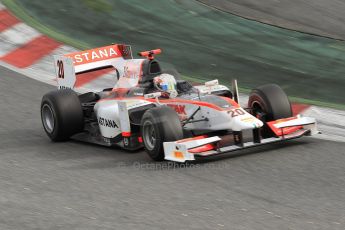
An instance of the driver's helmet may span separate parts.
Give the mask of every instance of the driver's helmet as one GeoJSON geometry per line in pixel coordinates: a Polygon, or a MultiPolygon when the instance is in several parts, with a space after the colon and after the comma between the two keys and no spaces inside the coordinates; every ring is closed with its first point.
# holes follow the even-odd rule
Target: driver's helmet
{"type": "Polygon", "coordinates": [[[176,97],[178,93],[177,92],[177,83],[174,76],[169,74],[164,73],[157,76],[153,79],[154,85],[159,91],[163,92],[168,93],[170,98],[176,97]]]}

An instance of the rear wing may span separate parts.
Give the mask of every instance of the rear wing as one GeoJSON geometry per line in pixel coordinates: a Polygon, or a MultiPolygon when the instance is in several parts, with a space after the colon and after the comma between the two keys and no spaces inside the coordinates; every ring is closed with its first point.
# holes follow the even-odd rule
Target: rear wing
{"type": "Polygon", "coordinates": [[[69,88],[73,89],[77,80],[76,77],[77,74],[99,69],[110,67],[115,67],[122,77],[124,70],[124,66],[127,59],[133,59],[131,48],[129,45],[119,44],[112,45],[84,51],[76,52],[64,55],[60,55],[54,56],[55,70],[57,78],[58,89],[69,88]]]}

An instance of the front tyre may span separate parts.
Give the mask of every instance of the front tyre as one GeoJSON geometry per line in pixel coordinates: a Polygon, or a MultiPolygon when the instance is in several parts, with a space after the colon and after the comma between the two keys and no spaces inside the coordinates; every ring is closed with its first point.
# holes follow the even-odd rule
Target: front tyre
{"type": "Polygon", "coordinates": [[[79,132],[83,131],[84,125],[84,119],[81,104],[77,95],[75,92],[69,89],[63,89],[61,90],[51,91],[43,96],[41,104],[41,118],[44,129],[48,136],[52,141],[63,141],[69,139],[73,135],[79,132]]]}
{"type": "MultiPolygon", "coordinates": [[[[248,106],[252,110],[252,114],[256,117],[261,120],[265,123],[269,121],[277,120],[278,119],[287,118],[292,116],[292,111],[290,102],[286,94],[278,85],[274,84],[266,84],[268,85],[263,85],[256,88],[252,90],[249,97],[248,106]]],[[[264,137],[272,136],[271,130],[265,125],[263,128],[262,133],[264,137]]]]}
{"type": "Polygon", "coordinates": [[[178,116],[175,111],[171,108],[166,106],[162,106],[149,109],[145,112],[141,121],[141,134],[143,139],[143,143],[146,151],[151,158],[156,161],[160,161],[164,160],[164,152],[163,143],[165,142],[174,141],[178,140],[183,139],[183,132],[181,123],[178,116]]]}

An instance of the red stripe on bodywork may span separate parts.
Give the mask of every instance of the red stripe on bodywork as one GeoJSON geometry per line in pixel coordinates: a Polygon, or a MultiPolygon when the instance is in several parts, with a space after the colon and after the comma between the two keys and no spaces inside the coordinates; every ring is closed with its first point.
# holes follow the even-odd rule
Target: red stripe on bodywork
{"type": "Polygon", "coordinates": [[[30,66],[42,58],[50,53],[61,45],[60,43],[44,35],[41,36],[34,39],[28,43],[20,47],[9,53],[1,58],[1,60],[19,68],[25,68],[30,66]]]}
{"type": "MultiPolygon", "coordinates": [[[[201,101],[191,100],[176,98],[172,99],[163,99],[158,101],[161,103],[167,104],[174,103],[190,104],[197,105],[203,107],[207,107],[211,108],[215,110],[222,111],[224,111],[224,109],[223,109],[218,106],[207,102],[201,101]]],[[[150,102],[154,102],[157,100],[155,99],[144,99],[150,102]]]]}
{"type": "Polygon", "coordinates": [[[5,10],[1,10],[0,13],[0,32],[1,32],[11,27],[20,22],[16,17],[12,15],[9,11],[5,10]]]}
{"type": "MultiPolygon", "coordinates": [[[[215,149],[215,145],[213,144],[206,144],[195,148],[189,149],[188,152],[193,153],[199,153],[204,152],[215,149]]],[[[178,143],[182,143],[190,141],[201,140],[209,137],[206,135],[202,135],[200,136],[199,136],[183,139],[175,142],[178,143]]]]}
{"type": "MultiPolygon", "coordinates": [[[[179,104],[177,103],[184,104],[191,104],[203,107],[207,107],[211,108],[215,110],[222,111],[226,111],[229,109],[224,109],[218,106],[207,102],[201,101],[191,100],[176,98],[172,99],[159,99],[159,102],[162,104],[169,104],[174,103],[179,104]]],[[[156,99],[148,98],[146,98],[139,96],[135,97],[121,98],[123,97],[118,98],[114,98],[102,99],[98,101],[109,100],[125,100],[132,99],[145,100],[149,102],[154,103],[156,102],[156,99]]],[[[112,91],[117,91],[118,89],[114,90],[112,91]]],[[[121,87],[121,91],[123,90],[121,87]]]]}
{"type": "Polygon", "coordinates": [[[287,135],[297,131],[303,128],[303,126],[296,126],[280,128],[277,128],[273,125],[278,124],[284,122],[285,122],[296,119],[298,117],[292,117],[288,118],[285,118],[273,121],[267,122],[267,124],[271,129],[277,136],[287,135]]]}
{"type": "MultiPolygon", "coordinates": [[[[111,68],[109,69],[104,69],[90,72],[82,73],[77,75],[77,79],[76,82],[75,87],[80,87],[104,75],[109,73],[115,69],[111,68]]],[[[110,87],[112,87],[111,85],[110,87]]]]}
{"type": "Polygon", "coordinates": [[[130,137],[131,136],[131,132],[122,132],[122,136],[125,137],[130,137]]]}
{"type": "Polygon", "coordinates": [[[188,150],[188,152],[193,153],[200,153],[208,151],[213,150],[215,149],[215,145],[213,144],[208,144],[201,146],[191,149],[188,150]]]}
{"type": "Polygon", "coordinates": [[[228,103],[237,108],[239,108],[241,107],[237,104],[239,103],[237,103],[232,99],[228,97],[220,96],[218,97],[220,97],[228,102],[228,103]]]}
{"type": "Polygon", "coordinates": [[[303,112],[310,107],[310,105],[293,103],[292,106],[293,117],[294,116],[295,116],[303,112]]]}

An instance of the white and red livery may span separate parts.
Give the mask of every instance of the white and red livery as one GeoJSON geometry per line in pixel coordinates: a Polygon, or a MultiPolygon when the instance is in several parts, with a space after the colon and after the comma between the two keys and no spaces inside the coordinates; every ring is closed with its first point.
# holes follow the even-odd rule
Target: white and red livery
{"type": "Polygon", "coordinates": [[[207,82],[203,85],[193,86],[180,78],[176,72],[162,70],[154,55],[161,53],[160,49],[142,52],[138,54],[144,58],[134,59],[129,45],[113,45],[54,57],[55,61],[58,89],[43,96],[41,107],[41,114],[43,126],[48,136],[54,141],[61,141],[73,138],[108,146],[118,145],[125,149],[133,150],[144,148],[151,158],[155,160],[168,160],[182,162],[193,160],[198,157],[210,156],[241,149],[311,135],[318,133],[315,118],[297,116],[292,118],[291,106],[287,97],[279,86],[270,84],[258,87],[251,92],[247,106],[241,107],[238,102],[237,82],[233,81],[233,90],[219,84],[217,80],[207,82]],[[83,94],[78,94],[73,90],[79,74],[109,67],[115,69],[117,80],[116,84],[100,92],[90,92],[83,94]]]}

